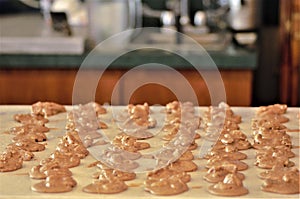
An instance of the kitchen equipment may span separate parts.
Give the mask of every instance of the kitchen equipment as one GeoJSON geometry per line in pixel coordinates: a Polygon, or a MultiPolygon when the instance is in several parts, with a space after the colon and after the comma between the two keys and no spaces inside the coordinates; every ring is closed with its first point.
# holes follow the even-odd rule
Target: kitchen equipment
{"type": "Polygon", "coordinates": [[[245,32],[246,31],[251,31],[255,30],[259,27],[261,20],[261,2],[263,1],[257,0],[229,0],[229,5],[230,9],[229,11],[227,20],[228,20],[229,27],[233,30],[237,32],[241,31],[245,32]]]}
{"type": "Polygon", "coordinates": [[[244,46],[249,46],[254,45],[257,39],[257,31],[260,25],[261,21],[261,1],[259,0],[229,0],[229,4],[230,10],[228,14],[228,19],[227,17],[229,28],[232,30],[233,34],[233,40],[236,44],[244,46]]]}
{"type": "Polygon", "coordinates": [[[53,12],[65,12],[67,16],[68,23],[71,25],[85,25],[86,23],[86,14],[85,10],[83,6],[83,3],[78,0],[67,0],[69,1],[61,0],[42,0],[38,1],[32,0],[19,0],[19,1],[28,6],[34,8],[40,9],[42,13],[45,20],[46,21],[50,23],[51,19],[51,17],[50,13],[53,12]]]}
{"type": "MultiPolygon", "coordinates": [[[[70,37],[63,32],[54,30],[54,26],[51,27],[49,24],[45,23],[44,19],[37,13],[26,13],[28,14],[5,15],[1,16],[0,21],[1,25],[0,53],[3,54],[32,54],[36,55],[45,54],[71,54],[81,54],[84,52],[85,34],[85,30],[79,27],[72,27],[72,34],[70,37]]],[[[65,28],[60,27],[61,30],[65,28]]]]}
{"type": "MultiPolygon", "coordinates": [[[[141,27],[142,13],[141,15],[142,9],[141,0],[87,0],[87,5],[89,25],[89,38],[93,46],[113,35],[129,29],[141,27]]],[[[127,42],[131,39],[131,35],[124,35],[124,41],[115,41],[118,42],[127,42]]]]}
{"type": "Polygon", "coordinates": [[[54,30],[66,33],[69,37],[72,33],[70,26],[86,26],[87,22],[86,10],[83,3],[78,0],[67,0],[69,1],[61,0],[40,0],[39,2],[34,0],[21,0],[19,1],[30,7],[36,8],[40,10],[43,15],[44,20],[47,25],[52,25],[54,30]]]}

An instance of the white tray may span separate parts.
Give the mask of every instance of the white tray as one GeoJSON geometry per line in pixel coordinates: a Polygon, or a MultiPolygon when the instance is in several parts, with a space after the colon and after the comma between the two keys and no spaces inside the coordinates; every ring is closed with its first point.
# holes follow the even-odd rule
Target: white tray
{"type": "MultiPolygon", "coordinates": [[[[66,114],[64,113],[49,118],[50,122],[46,125],[52,129],[47,134],[48,139],[45,151],[36,153],[35,160],[23,163],[23,168],[13,172],[0,173],[0,198],[6,199],[17,198],[29,198],[33,199],[38,198],[51,198],[49,199],[60,198],[84,199],[87,198],[115,198],[119,197],[126,198],[167,198],[152,195],[144,191],[143,184],[146,174],[142,173],[137,174],[137,179],[125,183],[129,185],[129,189],[122,193],[109,195],[101,194],[90,194],[82,192],[82,188],[93,181],[91,175],[96,171],[96,167],[90,168],[86,167],[96,160],[90,155],[82,160],[79,166],[71,169],[74,178],[78,184],[71,192],[55,194],[44,194],[31,191],[30,187],[33,183],[40,182],[36,180],[29,179],[28,172],[33,165],[37,165],[40,160],[50,155],[53,151],[59,140],[59,138],[65,134],[66,114]]],[[[257,175],[264,170],[253,166],[255,159],[255,151],[252,149],[241,151],[247,154],[248,158],[244,161],[250,167],[245,171],[241,171],[245,174],[246,178],[243,182],[245,187],[249,190],[248,194],[239,198],[299,198],[299,194],[285,195],[275,194],[264,192],[260,190],[263,180],[259,179],[257,175]]],[[[207,187],[211,184],[203,180],[203,176],[206,172],[204,168],[206,160],[197,159],[193,161],[198,165],[198,171],[190,173],[193,179],[188,183],[189,191],[179,195],[171,196],[167,197],[172,198],[229,198],[210,195],[207,191],[207,187]]],[[[0,153],[4,150],[7,144],[11,142],[12,135],[2,133],[19,124],[13,120],[13,115],[17,113],[28,113],[30,110],[30,106],[0,106],[0,153]]],[[[239,126],[251,139],[250,122],[257,108],[232,107],[234,112],[242,116],[243,121],[239,126]]],[[[285,124],[288,128],[295,129],[299,129],[299,121],[296,116],[300,108],[289,108],[286,116],[290,118],[290,122],[285,124]]],[[[295,163],[297,168],[299,168],[299,132],[290,132],[293,140],[293,152],[296,153],[296,157],[291,159],[295,163]]],[[[158,134],[157,138],[150,139],[149,142],[154,147],[161,147],[164,141],[154,144],[154,141],[160,140],[158,134]]],[[[111,121],[110,108],[108,114],[104,116],[103,120],[108,123],[109,127],[112,127],[110,121],[111,121]]],[[[152,107],[155,114],[160,114],[161,107],[152,107]]],[[[118,132],[116,131],[108,130],[111,138],[118,132]]],[[[201,113],[208,107],[199,107],[198,111],[201,113]]],[[[203,140],[199,139],[197,142],[200,147],[203,140]]],[[[117,107],[121,109],[126,107],[117,107]]]]}

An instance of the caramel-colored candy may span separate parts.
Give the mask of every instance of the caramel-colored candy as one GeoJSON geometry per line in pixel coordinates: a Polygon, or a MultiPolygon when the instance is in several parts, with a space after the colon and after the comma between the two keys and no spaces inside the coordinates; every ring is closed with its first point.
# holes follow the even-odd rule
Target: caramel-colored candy
{"type": "Polygon", "coordinates": [[[214,156],[221,156],[225,158],[227,158],[233,160],[242,160],[247,158],[247,155],[238,151],[228,152],[221,150],[215,150],[210,152],[203,158],[208,159],[209,159],[213,157],[214,156]]]}
{"type": "Polygon", "coordinates": [[[262,179],[279,180],[287,173],[292,172],[298,173],[299,176],[299,170],[297,168],[293,167],[284,167],[284,166],[279,164],[275,164],[272,168],[271,170],[268,170],[260,173],[259,176],[262,179]]]}
{"type": "Polygon", "coordinates": [[[138,142],[137,139],[124,133],[121,133],[114,138],[113,143],[115,145],[124,150],[132,152],[137,152],[137,151],[145,149],[150,148],[150,144],[146,142],[138,142]]]}
{"type": "Polygon", "coordinates": [[[68,154],[72,153],[76,155],[80,158],[84,158],[85,157],[89,154],[89,152],[84,145],[77,134],[73,135],[72,133],[68,132],[60,141],[56,148],[56,150],[62,153],[68,153],[68,154]]]}
{"type": "Polygon", "coordinates": [[[189,161],[194,159],[194,157],[193,153],[189,150],[188,150],[182,154],[178,160],[185,160],[189,161]]]}
{"type": "Polygon", "coordinates": [[[267,154],[261,154],[256,157],[256,161],[255,161],[254,165],[258,166],[260,168],[266,169],[270,169],[275,165],[281,165],[287,167],[291,167],[295,165],[295,163],[288,160],[290,159],[287,157],[274,152],[275,153],[267,154]]]}
{"type": "Polygon", "coordinates": [[[47,127],[43,125],[36,124],[32,124],[28,123],[29,124],[25,124],[21,126],[14,127],[10,129],[10,133],[15,135],[31,133],[45,133],[49,131],[50,129],[47,127]]]}
{"type": "Polygon", "coordinates": [[[33,185],[32,185],[31,189],[36,192],[47,193],[58,193],[67,192],[71,191],[73,187],[75,187],[77,183],[76,182],[72,177],[68,176],[51,175],[46,178],[47,179],[40,182],[33,185]]]}
{"type": "Polygon", "coordinates": [[[59,163],[55,162],[48,162],[47,164],[43,165],[39,165],[33,166],[29,172],[29,176],[34,179],[44,179],[49,176],[55,175],[60,176],[72,176],[72,172],[68,169],[60,166],[59,163]]]}
{"type": "Polygon", "coordinates": [[[51,155],[49,161],[53,161],[54,160],[58,162],[60,166],[66,168],[70,168],[78,166],[80,163],[80,159],[76,154],[70,153],[62,153],[58,151],[56,151],[52,154],[51,155]]]}
{"type": "Polygon", "coordinates": [[[254,136],[254,142],[252,146],[256,149],[261,149],[267,146],[275,147],[278,146],[285,146],[291,148],[292,146],[292,142],[290,136],[288,134],[284,134],[283,136],[274,137],[270,138],[263,138],[261,134],[258,134],[254,136]]]}
{"type": "Polygon", "coordinates": [[[261,187],[261,188],[263,191],[276,193],[283,194],[295,194],[299,193],[299,177],[300,179],[299,171],[297,170],[289,170],[285,172],[284,173],[281,177],[281,178],[275,180],[271,179],[267,179],[261,187]]]}
{"type": "Polygon", "coordinates": [[[92,177],[96,179],[98,179],[101,174],[102,176],[104,171],[107,174],[105,175],[111,176],[108,178],[112,178],[115,177],[123,181],[127,181],[132,180],[136,178],[136,174],[134,173],[125,172],[117,170],[111,169],[106,169],[102,170],[93,174],[92,177]]]}
{"type": "Polygon", "coordinates": [[[99,104],[95,102],[91,102],[88,104],[92,104],[93,107],[95,111],[97,116],[104,114],[108,113],[107,112],[106,108],[105,108],[99,104]]]}
{"type": "Polygon", "coordinates": [[[159,180],[150,180],[145,182],[145,191],[147,191],[155,195],[161,195],[165,196],[170,195],[174,195],[182,193],[188,190],[188,186],[178,178],[176,177],[171,177],[169,178],[163,178],[159,180]]]}
{"type": "Polygon", "coordinates": [[[169,178],[173,176],[180,179],[181,181],[186,183],[190,181],[191,180],[191,176],[185,172],[181,172],[174,170],[172,170],[168,168],[164,168],[148,173],[147,176],[147,180],[161,180],[159,179],[169,178]]]}
{"type": "Polygon", "coordinates": [[[83,188],[83,191],[89,193],[107,194],[111,194],[123,192],[123,191],[127,190],[128,186],[121,180],[114,176],[108,175],[107,174],[109,173],[103,172],[105,173],[101,173],[98,180],[96,180],[91,184],[88,185],[83,188]]]}
{"type": "Polygon", "coordinates": [[[107,129],[108,127],[109,126],[105,123],[101,121],[98,121],[99,129],[107,129]]]}
{"type": "Polygon", "coordinates": [[[36,142],[42,142],[47,140],[47,138],[45,134],[46,133],[41,132],[37,132],[33,133],[34,132],[28,132],[30,133],[26,133],[22,134],[20,133],[14,137],[13,138],[12,140],[15,142],[18,142],[19,140],[26,139],[32,140],[36,142]]]}
{"type": "Polygon", "coordinates": [[[129,114],[131,119],[135,121],[135,123],[139,125],[140,126],[148,126],[149,124],[149,120],[148,122],[150,110],[148,105],[149,104],[145,103],[142,105],[135,105],[135,106],[131,104],[128,105],[128,114],[129,114]]]}
{"type": "Polygon", "coordinates": [[[240,173],[237,172],[237,166],[233,164],[225,164],[218,166],[214,166],[209,169],[207,173],[204,177],[205,180],[209,182],[216,183],[224,180],[224,179],[227,174],[233,173],[237,174],[235,175],[242,180],[246,179],[245,178],[244,174],[240,173]]]}
{"type": "Polygon", "coordinates": [[[10,144],[9,146],[20,148],[27,151],[33,152],[37,152],[45,150],[45,146],[44,144],[40,144],[36,142],[33,140],[26,138],[28,139],[23,138],[25,139],[20,139],[15,141],[15,142],[10,144]]]}
{"type": "Polygon", "coordinates": [[[276,123],[285,123],[289,121],[289,118],[286,117],[282,115],[278,114],[263,114],[258,116],[260,117],[258,118],[269,120],[267,121],[272,121],[276,123]]]}
{"type": "Polygon", "coordinates": [[[239,196],[244,195],[248,193],[248,190],[244,187],[241,179],[235,174],[227,174],[223,181],[218,183],[214,185],[209,186],[208,190],[210,194],[221,196],[239,196]]]}
{"type": "Polygon", "coordinates": [[[50,121],[42,116],[38,116],[30,114],[15,114],[14,116],[14,120],[23,124],[26,125],[28,124],[41,125],[41,126],[50,121]]]}
{"type": "Polygon", "coordinates": [[[287,109],[287,105],[285,104],[273,104],[275,105],[263,106],[259,107],[258,112],[257,110],[257,115],[268,114],[274,115],[275,114],[282,114],[286,113],[287,109]]]}
{"type": "Polygon", "coordinates": [[[9,151],[17,151],[19,152],[21,156],[23,161],[29,161],[33,159],[34,157],[34,153],[23,149],[15,145],[9,145],[5,148],[9,151]]]}
{"type": "Polygon", "coordinates": [[[189,172],[196,171],[198,167],[197,166],[193,161],[188,161],[178,160],[172,163],[168,166],[169,169],[181,172],[183,171],[185,172],[189,172]]]}
{"type": "Polygon", "coordinates": [[[237,160],[233,160],[229,158],[227,158],[220,156],[213,156],[213,157],[209,159],[206,165],[207,168],[210,168],[214,166],[220,166],[226,164],[233,164],[237,166],[237,170],[240,171],[246,170],[248,167],[249,166],[245,163],[241,161],[237,160]]]}
{"type": "Polygon", "coordinates": [[[266,146],[261,149],[257,150],[256,154],[257,156],[269,154],[273,154],[277,156],[284,156],[290,158],[291,158],[295,157],[295,153],[290,150],[292,149],[283,145],[278,145],[280,146],[266,146]]]}
{"type": "Polygon", "coordinates": [[[53,102],[37,102],[31,106],[33,115],[39,115],[47,117],[50,116],[55,115],[62,112],[66,112],[66,110],[64,106],[53,102]]]}
{"type": "Polygon", "coordinates": [[[0,155],[0,172],[5,172],[14,171],[18,169],[22,168],[23,160],[21,155],[18,150],[13,149],[9,149],[1,154],[0,155]]]}

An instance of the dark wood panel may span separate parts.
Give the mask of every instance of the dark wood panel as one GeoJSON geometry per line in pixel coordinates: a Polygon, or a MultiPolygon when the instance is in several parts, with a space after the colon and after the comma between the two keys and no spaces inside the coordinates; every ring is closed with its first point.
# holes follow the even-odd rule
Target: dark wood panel
{"type": "Polygon", "coordinates": [[[281,84],[280,88],[281,92],[281,102],[293,106],[298,106],[300,102],[298,90],[299,90],[300,62],[300,0],[295,0],[287,1],[281,0],[280,3],[281,8],[280,11],[280,37],[281,61],[281,71],[280,80],[281,84]]]}

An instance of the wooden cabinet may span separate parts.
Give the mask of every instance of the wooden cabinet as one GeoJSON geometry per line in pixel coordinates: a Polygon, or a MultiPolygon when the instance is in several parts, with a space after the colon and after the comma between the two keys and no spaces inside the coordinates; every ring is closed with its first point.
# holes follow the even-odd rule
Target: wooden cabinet
{"type": "MultiPolygon", "coordinates": [[[[73,87],[76,76],[77,70],[23,70],[17,69],[19,70],[0,70],[0,104],[30,104],[40,100],[41,101],[53,101],[58,102],[64,104],[72,104],[72,97],[73,87]]],[[[114,83],[118,80],[121,75],[120,71],[106,71],[105,74],[99,82],[99,86],[101,83],[101,91],[96,93],[96,99],[102,102],[106,102],[110,101],[110,94],[114,86],[114,83]]],[[[86,77],[92,76],[94,71],[87,71],[83,73],[85,73],[86,77]]]]}
{"type": "MultiPolygon", "coordinates": [[[[180,76],[184,78],[192,90],[188,90],[177,77],[163,70],[150,70],[152,72],[138,71],[132,76],[126,76],[126,70],[106,70],[99,81],[97,86],[97,90],[95,94],[95,100],[100,103],[108,102],[116,105],[121,104],[150,102],[148,104],[164,104],[177,99],[176,93],[180,93],[181,98],[188,101],[192,91],[196,96],[199,105],[211,105],[210,96],[205,82],[201,76],[197,71],[189,70],[178,70],[180,76]],[[170,88],[168,86],[161,85],[154,81],[144,85],[138,84],[136,77],[142,79],[148,77],[154,77],[158,75],[175,87],[170,88]],[[114,96],[112,100],[112,92],[114,92],[114,96]]],[[[0,104],[31,104],[37,101],[53,101],[64,104],[72,104],[72,99],[73,87],[76,76],[77,70],[73,69],[63,70],[31,70],[19,69],[17,70],[0,70],[0,104]]],[[[227,101],[230,105],[241,106],[248,106],[251,104],[252,86],[252,70],[221,70],[221,75],[225,86],[227,101]]],[[[94,78],[97,74],[95,70],[85,70],[84,74],[87,80],[94,78]]],[[[82,95],[84,95],[86,89],[89,89],[87,84],[82,89],[82,95]]]]}
{"type": "MultiPolygon", "coordinates": [[[[167,72],[163,71],[156,71],[146,72],[142,71],[136,74],[136,76],[140,76],[142,78],[146,78],[149,76],[154,76],[158,75],[164,77],[166,82],[177,88],[174,90],[179,92],[179,97],[184,101],[192,101],[201,105],[211,105],[211,98],[206,83],[203,78],[199,73],[195,71],[185,70],[178,71],[184,76],[192,88],[192,92],[187,86],[183,85],[184,81],[182,81],[175,77],[175,74],[171,75],[167,72]],[[193,97],[194,93],[196,95],[197,101],[193,101],[193,97]]],[[[248,70],[225,70],[221,71],[221,75],[224,85],[226,93],[227,102],[232,105],[239,106],[247,106],[251,105],[252,89],[252,71],[248,70]]],[[[164,104],[169,102],[173,100],[177,100],[176,94],[170,89],[168,87],[156,84],[151,84],[140,87],[134,91],[132,95],[126,96],[130,93],[124,93],[124,101],[128,101],[129,98],[131,103],[141,103],[146,101],[152,104],[164,104]]],[[[136,82],[134,79],[127,79],[125,85],[124,83],[125,90],[134,90],[136,82]]],[[[210,73],[207,70],[206,73],[210,73]]],[[[212,92],[218,92],[217,90],[212,92]]]]}
{"type": "Polygon", "coordinates": [[[281,72],[280,76],[281,90],[281,102],[293,106],[298,106],[300,103],[300,66],[300,0],[293,0],[289,1],[281,0],[280,3],[280,39],[281,61],[281,72]]]}

